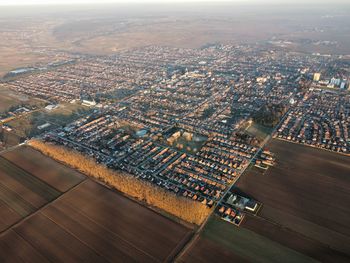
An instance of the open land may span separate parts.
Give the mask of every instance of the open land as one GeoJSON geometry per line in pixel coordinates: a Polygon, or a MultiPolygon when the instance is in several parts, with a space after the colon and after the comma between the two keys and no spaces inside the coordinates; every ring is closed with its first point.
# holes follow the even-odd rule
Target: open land
{"type": "Polygon", "coordinates": [[[349,181],[347,177],[349,169],[349,157],[327,151],[274,139],[267,147],[276,154],[277,165],[263,172],[254,167],[249,168],[238,181],[236,186],[255,200],[262,202],[263,206],[256,215],[247,214],[240,227],[233,226],[215,216],[211,218],[201,234],[193,243],[179,260],[181,262],[212,262],[214,259],[223,262],[230,260],[234,262],[285,262],[289,260],[293,262],[349,262],[349,247],[348,208],[346,204],[349,202],[349,181]]]}
{"type": "Polygon", "coordinates": [[[16,261],[31,262],[82,262],[107,262],[121,260],[125,262],[162,262],[171,260],[191,234],[189,229],[119,194],[96,183],[73,170],[62,165],[28,147],[21,147],[14,151],[6,152],[1,158],[2,165],[0,170],[1,182],[1,213],[0,256],[1,262],[12,262],[16,261]],[[17,196],[21,190],[21,199],[17,196]],[[7,176],[10,171],[12,176],[7,176]],[[63,193],[55,189],[60,189],[63,193]],[[21,168],[16,165],[20,164],[21,168]]]}
{"type": "Polygon", "coordinates": [[[243,224],[241,225],[246,229],[248,229],[258,234],[276,242],[284,246],[292,249],[310,257],[318,261],[323,262],[332,262],[336,263],[343,262],[348,262],[349,259],[347,255],[343,253],[330,248],[326,245],[319,242],[320,241],[313,240],[307,237],[292,230],[271,222],[263,218],[249,215],[247,215],[243,224]]]}
{"type": "Polygon", "coordinates": [[[57,128],[65,125],[73,121],[78,118],[83,114],[89,112],[88,108],[81,105],[75,104],[65,103],[67,104],[61,104],[56,108],[49,111],[45,109],[40,109],[16,118],[8,122],[6,124],[14,130],[11,132],[23,138],[35,136],[43,132],[44,131],[38,127],[45,124],[50,124],[49,129],[57,128]]]}
{"type": "Polygon", "coordinates": [[[2,88],[0,88],[0,115],[5,112],[9,110],[12,107],[17,106],[22,104],[35,105],[39,105],[43,103],[43,102],[37,99],[27,97],[27,96],[19,94],[8,89],[2,88]]]}
{"type": "Polygon", "coordinates": [[[263,174],[254,167],[241,177],[237,185],[242,190],[263,203],[263,207],[259,214],[263,219],[248,218],[243,226],[274,240],[284,243],[281,239],[292,234],[287,231],[295,232],[293,239],[299,238],[303,244],[310,243],[303,247],[299,244],[288,244],[292,247],[302,249],[304,253],[317,257],[315,250],[322,254],[317,253],[320,260],[334,257],[333,261],[339,262],[349,256],[350,247],[349,208],[349,197],[350,181],[348,177],[350,168],[349,157],[313,148],[277,140],[273,140],[268,147],[275,153],[278,164],[263,174]]]}
{"type": "Polygon", "coordinates": [[[201,235],[179,261],[182,262],[212,262],[213,259],[218,262],[280,262],[316,262],[311,258],[267,238],[242,227],[236,227],[229,223],[222,220],[215,216],[209,220],[209,221],[201,235]]]}
{"type": "Polygon", "coordinates": [[[23,146],[12,151],[9,151],[1,155],[24,170],[34,175],[56,189],[61,192],[65,192],[75,185],[82,181],[85,177],[83,175],[51,159],[46,157],[39,152],[27,146],[23,146]]]}
{"type": "Polygon", "coordinates": [[[132,8],[122,5],[111,5],[106,8],[95,7],[73,8],[67,11],[66,7],[58,8],[26,8],[25,12],[19,8],[4,8],[0,14],[0,36],[3,40],[0,50],[0,77],[4,75],[9,71],[21,67],[48,63],[58,58],[50,51],[57,49],[66,52],[77,52],[81,53],[111,55],[124,50],[146,47],[151,45],[184,48],[200,48],[211,43],[253,43],[257,41],[271,41],[274,45],[293,51],[350,54],[348,37],[349,29],[343,21],[348,20],[348,15],[343,8],[336,8],[332,6],[326,9],[316,6],[310,6],[305,14],[297,7],[284,8],[259,6],[255,8],[249,5],[235,5],[225,4],[214,6],[209,4],[195,7],[188,3],[185,7],[164,5],[150,6],[139,5],[132,8]],[[197,12],[190,12],[191,8],[197,12]]]}
{"type": "Polygon", "coordinates": [[[20,147],[15,150],[10,152],[6,152],[0,155],[0,161],[1,165],[0,172],[1,181],[0,185],[1,191],[1,204],[3,208],[1,211],[1,218],[3,218],[0,227],[0,231],[3,231],[20,220],[35,212],[43,206],[55,199],[65,191],[72,187],[83,180],[84,176],[74,171],[67,169],[63,166],[42,155],[36,151],[26,147],[20,147]]]}
{"type": "MultiPolygon", "coordinates": [[[[349,40],[344,36],[349,29],[341,21],[348,15],[338,10],[334,17],[323,18],[325,10],[314,8],[305,16],[297,9],[282,10],[277,7],[270,8],[259,6],[257,11],[252,6],[238,5],[229,5],[213,6],[209,4],[194,7],[201,14],[188,12],[193,7],[188,3],[185,12],[181,6],[172,6],[171,11],[165,6],[138,6],[152,15],[145,17],[139,14],[140,10],[135,7],[131,12],[120,6],[118,11],[112,8],[108,12],[104,12],[104,19],[88,18],[82,21],[71,21],[57,25],[52,31],[57,40],[70,43],[71,50],[95,54],[110,54],[122,50],[153,45],[186,48],[199,48],[209,43],[233,43],[244,42],[251,43],[257,41],[273,40],[276,45],[281,45],[291,50],[298,51],[327,52],[337,50],[337,52],[349,52],[348,46],[349,40]],[[117,13],[125,11],[121,19],[116,16],[112,18],[109,12],[117,13]],[[220,14],[219,18],[212,15],[216,13],[220,14]],[[322,43],[331,39],[330,43],[322,43]],[[338,32],[343,29],[342,35],[338,32]],[[302,23],[309,26],[301,26],[302,23]]],[[[328,9],[329,14],[335,11],[328,9]]]]}

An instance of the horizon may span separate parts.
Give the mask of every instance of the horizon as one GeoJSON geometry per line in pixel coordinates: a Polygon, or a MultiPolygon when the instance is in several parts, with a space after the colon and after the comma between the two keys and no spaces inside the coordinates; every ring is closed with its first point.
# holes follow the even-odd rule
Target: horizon
{"type": "Polygon", "coordinates": [[[100,1],[96,0],[60,0],[62,1],[54,0],[0,0],[0,6],[7,6],[11,7],[16,6],[65,6],[88,5],[95,5],[118,4],[155,4],[159,5],[176,4],[213,4],[217,5],[226,4],[254,5],[277,5],[281,6],[286,5],[300,5],[307,6],[316,4],[319,5],[329,5],[346,4],[350,4],[349,1],[343,0],[338,0],[330,2],[327,0],[310,0],[306,3],[301,0],[288,0],[283,2],[276,0],[261,0],[263,1],[255,0],[221,0],[217,1],[213,0],[191,0],[187,1],[183,0],[168,0],[164,1],[158,0],[127,0],[104,0],[100,1]]]}

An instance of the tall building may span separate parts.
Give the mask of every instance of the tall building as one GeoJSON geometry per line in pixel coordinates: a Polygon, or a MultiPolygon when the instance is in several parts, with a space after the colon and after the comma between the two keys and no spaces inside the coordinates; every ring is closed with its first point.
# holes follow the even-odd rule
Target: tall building
{"type": "Polygon", "coordinates": [[[315,81],[319,81],[321,76],[321,73],[314,73],[313,80],[315,81]]]}
{"type": "Polygon", "coordinates": [[[346,83],[344,80],[342,83],[341,81],[340,88],[341,89],[346,89],[346,83]]]}
{"type": "Polygon", "coordinates": [[[332,78],[330,82],[330,84],[332,84],[336,86],[340,86],[341,82],[341,80],[340,79],[332,78]]]}

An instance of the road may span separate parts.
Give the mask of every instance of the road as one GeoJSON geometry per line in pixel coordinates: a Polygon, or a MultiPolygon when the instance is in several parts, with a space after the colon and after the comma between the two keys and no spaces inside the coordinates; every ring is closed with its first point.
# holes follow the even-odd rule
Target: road
{"type": "Polygon", "coordinates": [[[21,146],[25,144],[26,143],[23,143],[16,145],[5,149],[1,151],[0,150],[0,155],[5,153],[8,152],[12,151],[21,146]]]}
{"type": "Polygon", "coordinates": [[[247,165],[240,171],[239,172],[234,180],[224,193],[217,203],[214,205],[210,214],[203,222],[195,232],[192,238],[186,245],[183,249],[177,256],[175,260],[177,262],[184,255],[185,255],[188,250],[193,246],[208,222],[215,212],[215,211],[229,191],[231,191],[232,188],[258,155],[268,143],[279,126],[283,123],[285,119],[288,115],[291,110],[292,106],[284,115],[283,117],[280,121],[274,128],[271,132],[264,140],[261,144],[259,148],[256,152],[252,157],[247,165]]]}

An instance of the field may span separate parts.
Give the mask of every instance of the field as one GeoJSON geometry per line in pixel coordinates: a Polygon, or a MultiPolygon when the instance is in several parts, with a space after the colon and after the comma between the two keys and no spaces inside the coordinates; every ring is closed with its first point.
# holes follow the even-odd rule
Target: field
{"type": "Polygon", "coordinates": [[[179,260],[179,262],[218,262],[241,262],[239,263],[249,262],[249,261],[233,253],[233,252],[219,244],[218,244],[211,240],[206,238],[200,237],[194,244],[192,249],[179,260]]]}
{"type": "Polygon", "coordinates": [[[272,129],[270,128],[265,127],[259,124],[254,122],[246,131],[248,135],[254,136],[261,142],[270,134],[272,129]]]}
{"type": "Polygon", "coordinates": [[[52,187],[61,192],[65,192],[80,182],[84,179],[83,175],[58,163],[50,158],[46,157],[39,152],[27,146],[23,146],[15,150],[7,152],[1,155],[24,170],[34,175],[41,180],[48,184],[52,187]]]}
{"type": "Polygon", "coordinates": [[[59,196],[60,193],[34,176],[18,167],[4,158],[0,157],[0,165],[1,169],[0,174],[0,197],[3,207],[2,211],[6,211],[6,213],[11,213],[14,217],[9,217],[1,216],[4,221],[0,226],[0,231],[4,230],[19,219],[27,216],[32,213],[37,209],[59,196]]]}
{"type": "Polygon", "coordinates": [[[120,262],[169,262],[190,237],[191,230],[127,198],[120,194],[84,177],[83,175],[56,162],[31,148],[22,146],[13,151],[3,153],[0,160],[0,262],[120,262]]]}
{"type": "MultiPolygon", "coordinates": [[[[39,255],[47,260],[55,262],[120,262],[162,262],[172,258],[179,246],[188,239],[190,231],[186,228],[102,186],[90,180],[86,180],[57,200],[0,237],[0,256],[1,262],[11,261],[22,256],[28,258],[39,255]],[[17,247],[17,244],[9,243],[19,237],[19,246],[31,247],[23,252],[25,256],[17,251],[5,253],[7,246],[17,247]]],[[[45,262],[34,260],[30,262],[45,262]]]]}
{"type": "MultiPolygon", "coordinates": [[[[319,33],[312,29],[322,27],[325,22],[322,18],[323,10],[313,6],[312,10],[295,8],[284,8],[260,6],[256,7],[224,4],[220,6],[205,4],[200,6],[187,4],[185,8],[178,5],[168,7],[159,5],[150,7],[140,5],[132,10],[120,7],[116,10],[111,7],[110,11],[114,11],[112,18],[108,12],[104,14],[104,20],[89,17],[82,21],[70,21],[58,25],[51,31],[57,42],[70,43],[70,48],[78,52],[96,54],[112,54],[119,51],[152,45],[188,48],[199,48],[210,43],[251,43],[279,38],[284,40],[288,39],[293,43],[286,48],[291,50],[327,53],[332,52],[349,54],[349,40],[345,37],[349,30],[340,20],[333,20],[325,32],[319,33]],[[138,8],[149,14],[147,18],[138,20],[126,19],[127,22],[121,21],[117,13],[122,12],[124,18],[133,13],[140,14],[138,8]],[[304,44],[303,39],[314,40],[330,40],[337,41],[337,46],[332,46],[309,44],[304,44]],[[339,30],[344,34],[338,34],[339,30]]],[[[348,14],[344,13],[344,18],[348,18],[348,14]]]]}
{"type": "Polygon", "coordinates": [[[322,262],[332,262],[336,263],[343,262],[348,262],[349,258],[345,254],[335,250],[331,249],[326,245],[322,244],[319,242],[306,237],[292,230],[286,228],[282,226],[271,222],[263,218],[255,217],[249,215],[245,217],[244,224],[241,226],[258,234],[285,246],[322,262]]]}
{"type": "Polygon", "coordinates": [[[51,129],[56,127],[56,128],[71,122],[76,119],[84,113],[90,110],[90,109],[84,106],[77,104],[59,104],[58,108],[48,111],[46,109],[42,109],[23,116],[21,116],[7,123],[10,127],[14,129],[15,134],[21,137],[35,136],[41,133],[43,130],[38,129],[38,126],[48,123],[52,126],[48,127],[51,129]]]}
{"type": "Polygon", "coordinates": [[[16,46],[8,47],[4,47],[3,44],[0,48],[0,57],[2,58],[0,62],[0,78],[4,76],[8,72],[17,68],[29,66],[39,63],[46,63],[50,62],[49,58],[46,56],[42,54],[38,54],[30,51],[26,52],[21,51],[19,47],[18,46],[22,43],[14,42],[16,46]]]}
{"type": "Polygon", "coordinates": [[[37,99],[33,99],[23,95],[18,94],[12,91],[5,88],[0,87],[0,115],[8,110],[13,106],[22,105],[20,104],[38,105],[43,103],[43,102],[37,99]]]}
{"type": "Polygon", "coordinates": [[[1,140],[4,144],[4,147],[12,147],[17,145],[21,143],[24,139],[21,137],[17,135],[11,131],[7,131],[1,127],[0,128],[0,142],[1,140]]]}
{"type": "Polygon", "coordinates": [[[214,258],[216,262],[264,262],[268,263],[273,262],[317,262],[312,259],[267,238],[245,228],[235,226],[222,220],[215,216],[216,217],[211,218],[200,237],[179,261],[182,262],[213,262],[214,258]]]}
{"type": "Polygon", "coordinates": [[[2,92],[0,92],[0,113],[7,111],[7,110],[12,106],[18,105],[19,101],[13,97],[7,96],[2,92]]]}
{"type": "Polygon", "coordinates": [[[277,165],[264,173],[253,167],[239,179],[237,186],[263,204],[263,208],[259,213],[260,220],[253,218],[247,220],[243,226],[304,253],[324,261],[325,257],[330,262],[346,262],[350,257],[350,209],[348,205],[350,201],[350,180],[349,176],[350,170],[350,161],[349,157],[300,145],[277,140],[273,140],[267,147],[276,154],[277,165]],[[294,243],[287,240],[287,236],[293,237],[294,243]]]}
{"type": "Polygon", "coordinates": [[[0,214],[1,219],[0,224],[0,232],[6,229],[20,220],[26,217],[58,197],[63,192],[67,190],[83,180],[84,176],[73,171],[68,170],[64,170],[64,166],[54,162],[50,163],[51,159],[41,155],[39,152],[25,147],[21,147],[11,152],[3,153],[0,157],[0,204],[2,208],[0,214]]]}
{"type": "Polygon", "coordinates": [[[239,228],[215,217],[211,218],[203,231],[198,238],[179,260],[181,262],[210,262],[214,260],[218,262],[307,262],[349,262],[350,242],[349,214],[350,190],[350,166],[349,157],[304,146],[276,140],[272,140],[268,147],[276,155],[277,165],[264,173],[253,166],[238,180],[237,187],[263,204],[257,216],[247,215],[239,228]]]}

